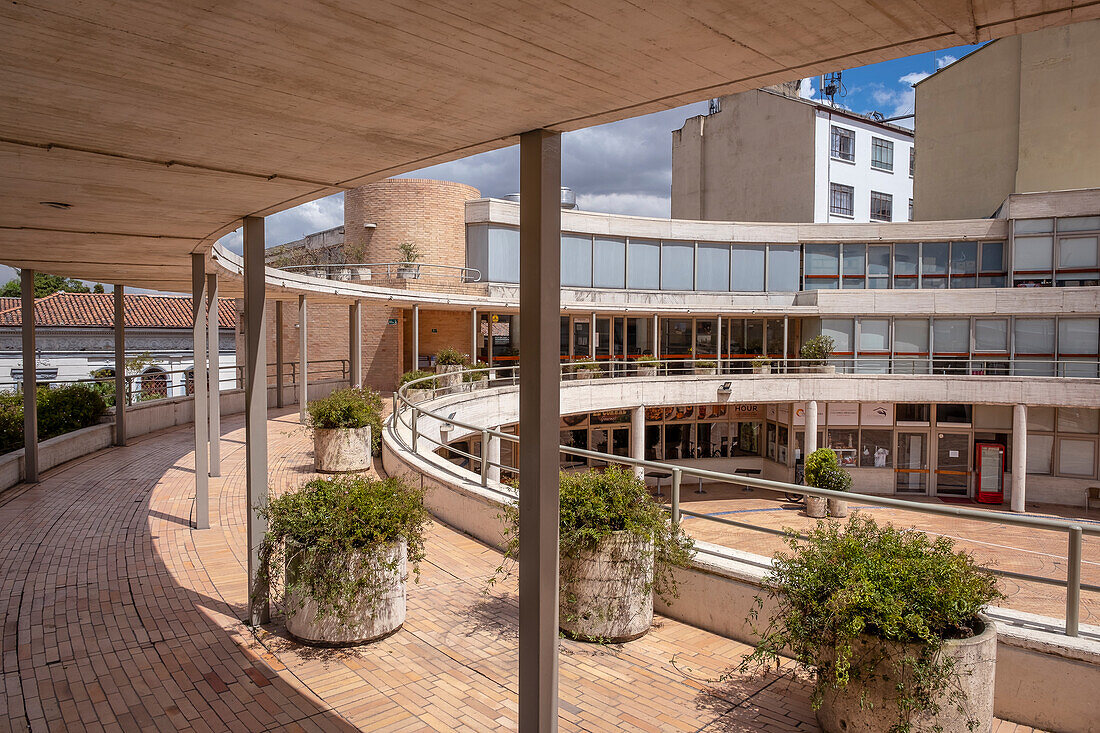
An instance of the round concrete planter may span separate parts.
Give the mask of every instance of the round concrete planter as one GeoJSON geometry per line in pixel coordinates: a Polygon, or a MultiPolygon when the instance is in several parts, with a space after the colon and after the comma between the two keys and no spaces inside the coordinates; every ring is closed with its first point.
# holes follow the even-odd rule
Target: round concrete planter
{"type": "Polygon", "coordinates": [[[430,389],[408,389],[406,392],[406,396],[409,401],[414,404],[426,401],[432,399],[434,395],[434,391],[430,389]]]}
{"type": "Polygon", "coordinates": [[[826,365],[822,366],[807,366],[801,368],[802,373],[817,374],[835,374],[836,370],[835,365],[826,365]]]}
{"type": "Polygon", "coordinates": [[[657,365],[643,365],[645,364],[636,366],[636,375],[642,377],[651,377],[657,375],[657,365]]]}
{"type": "MultiPolygon", "coordinates": [[[[332,616],[319,617],[317,604],[312,598],[290,593],[286,600],[286,630],[293,638],[301,643],[318,646],[346,646],[360,644],[385,637],[397,631],[403,624],[406,614],[407,542],[401,541],[383,547],[381,554],[373,559],[378,572],[382,573],[382,592],[375,602],[365,599],[352,608],[345,623],[332,616]]],[[[286,572],[288,586],[295,580],[299,564],[297,554],[288,560],[286,572]]],[[[349,558],[348,567],[354,565],[349,558]]]]}
{"type": "Polygon", "coordinates": [[[472,392],[486,388],[488,384],[488,378],[483,376],[481,378],[463,383],[462,392],[472,392]]]}
{"type": "Polygon", "coordinates": [[[807,516],[814,518],[822,518],[826,517],[827,500],[824,498],[806,495],[805,498],[805,508],[807,516]]]}
{"type": "Polygon", "coordinates": [[[575,379],[579,379],[584,380],[597,378],[600,374],[600,372],[594,370],[584,369],[580,369],[575,372],[575,379]]]}
{"type": "Polygon", "coordinates": [[[771,374],[771,365],[766,365],[764,366],[755,366],[752,368],[754,374],[771,374]]]}
{"type": "Polygon", "coordinates": [[[440,394],[449,394],[457,392],[461,390],[462,380],[461,372],[465,368],[461,365],[443,364],[437,364],[435,370],[437,375],[436,380],[437,386],[441,388],[440,394]]]}
{"type": "Polygon", "coordinates": [[[623,531],[615,533],[601,542],[595,551],[579,553],[576,557],[561,557],[559,608],[559,624],[562,631],[571,638],[587,641],[623,642],[639,638],[647,633],[652,623],[653,607],[654,550],[652,540],[623,531]]]}
{"type": "Polygon", "coordinates": [[[839,518],[843,518],[848,516],[848,502],[845,500],[829,498],[827,501],[828,514],[832,517],[839,518]]]}
{"type": "Polygon", "coordinates": [[[329,429],[317,428],[313,429],[314,443],[315,470],[325,473],[344,473],[368,470],[371,464],[371,429],[369,425],[361,428],[335,428],[329,429]]]}
{"type": "Polygon", "coordinates": [[[717,367],[693,367],[693,371],[694,375],[717,375],[717,367]]]}
{"type": "MultiPolygon", "coordinates": [[[[940,711],[936,716],[914,714],[910,721],[915,730],[932,730],[938,727],[946,733],[970,732],[967,722],[971,719],[978,721],[976,733],[988,733],[992,730],[996,651],[997,647],[996,629],[992,620],[983,616],[984,630],[972,638],[946,641],[940,653],[954,658],[956,679],[940,701],[940,711]],[[946,696],[955,689],[966,695],[962,713],[946,696]]],[[[869,653],[876,654],[878,645],[884,645],[885,657],[866,680],[852,681],[841,690],[826,689],[817,719],[825,733],[876,733],[889,729],[896,719],[897,709],[895,705],[897,676],[894,666],[906,656],[916,658],[920,653],[920,645],[887,642],[871,637],[862,637],[853,644],[853,660],[869,653]]]]}

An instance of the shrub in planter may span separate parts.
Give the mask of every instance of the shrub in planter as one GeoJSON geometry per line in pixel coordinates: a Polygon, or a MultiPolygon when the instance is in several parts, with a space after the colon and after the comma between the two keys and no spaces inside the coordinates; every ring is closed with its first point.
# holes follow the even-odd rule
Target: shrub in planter
{"type": "Polygon", "coordinates": [[[415,279],[419,278],[420,272],[419,265],[412,264],[421,259],[422,253],[417,244],[410,242],[405,242],[400,244],[398,248],[402,258],[402,262],[398,267],[398,277],[405,279],[415,279]]]}
{"type": "Polygon", "coordinates": [[[714,375],[717,371],[717,364],[715,361],[705,360],[696,360],[693,364],[694,375],[714,375]]]}
{"type": "Polygon", "coordinates": [[[438,376],[437,384],[448,392],[453,392],[462,382],[460,373],[469,362],[470,356],[455,349],[448,347],[441,350],[436,354],[436,364],[435,371],[438,376]]]}
{"type": "Polygon", "coordinates": [[[467,370],[462,373],[462,381],[467,385],[470,390],[481,388],[487,385],[489,373],[488,370],[489,366],[486,362],[474,361],[467,370]]]}
{"type": "Polygon", "coordinates": [[[770,359],[763,357],[755,357],[751,362],[753,372],[757,374],[770,374],[772,363],[770,359]]]}
{"type": "Polygon", "coordinates": [[[835,347],[835,342],[832,337],[825,335],[819,335],[811,338],[805,342],[801,348],[800,354],[804,367],[811,371],[825,372],[828,360],[832,357],[835,347]]]}
{"type": "Polygon", "coordinates": [[[308,426],[313,432],[315,464],[317,470],[323,472],[344,472],[365,470],[370,467],[371,457],[380,446],[381,434],[381,396],[368,388],[333,391],[328,397],[308,403],[308,426]]]}
{"type": "MultiPolygon", "coordinates": [[[[86,384],[72,384],[57,388],[41,387],[36,390],[36,399],[38,418],[38,441],[44,440],[97,424],[108,408],[102,392],[94,387],[86,384]]],[[[23,393],[18,392],[0,394],[0,454],[24,448],[23,427],[23,393]]]]}
{"type": "Polygon", "coordinates": [[[259,549],[259,575],[271,587],[272,599],[282,607],[288,632],[301,642],[322,645],[349,645],[383,637],[399,629],[405,618],[407,565],[411,563],[415,577],[419,579],[419,563],[424,557],[424,529],[430,523],[421,492],[392,477],[381,481],[355,475],[312,480],[296,491],[278,497],[258,509],[268,523],[268,531],[259,549]]]}
{"type": "MultiPolygon", "coordinates": [[[[849,491],[853,483],[850,474],[840,466],[835,452],[827,448],[821,448],[808,455],[805,466],[805,479],[807,485],[823,489],[837,491],[849,491]]],[[[826,500],[807,496],[807,513],[814,517],[824,517],[824,513],[810,513],[810,500],[815,499],[815,509],[820,506],[823,510],[827,502],[829,515],[840,518],[847,516],[847,501],[830,498],[826,500]]]]}
{"type": "Polygon", "coordinates": [[[659,361],[654,355],[643,355],[636,358],[634,361],[636,365],[636,372],[638,376],[656,376],[658,369],[659,361]]]}
{"type": "Polygon", "coordinates": [[[419,402],[433,397],[438,384],[435,374],[424,370],[413,370],[404,373],[399,381],[399,386],[403,387],[412,382],[418,382],[406,389],[406,394],[410,401],[419,402]]]}
{"type": "MultiPolygon", "coordinates": [[[[669,522],[668,517],[650,496],[644,482],[628,470],[613,466],[601,471],[560,474],[559,583],[559,626],[566,635],[579,640],[620,642],[638,638],[648,631],[652,621],[654,592],[668,603],[678,595],[672,568],[689,566],[693,555],[693,540],[669,522]]],[[[506,558],[518,557],[519,527],[518,506],[510,505],[506,508],[506,558]]]]}
{"type": "MultiPolygon", "coordinates": [[[[845,525],[821,522],[803,539],[788,537],[789,552],[777,552],[764,585],[777,610],[762,633],[755,651],[741,662],[741,671],[770,667],[786,654],[815,675],[811,702],[825,733],[930,730],[954,731],[991,730],[996,644],[994,624],[980,613],[990,603],[1003,597],[992,574],[978,567],[970,555],[954,549],[953,540],[877,524],[871,517],[856,515],[845,525]]],[[[757,597],[757,613],[765,601],[757,597]]]]}

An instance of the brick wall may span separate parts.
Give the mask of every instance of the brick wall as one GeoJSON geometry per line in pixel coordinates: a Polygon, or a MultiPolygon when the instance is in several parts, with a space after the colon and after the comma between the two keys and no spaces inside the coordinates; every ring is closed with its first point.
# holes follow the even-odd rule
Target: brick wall
{"type": "MultiPolygon", "coordinates": [[[[419,353],[421,357],[433,355],[443,348],[451,347],[468,354],[471,348],[471,311],[453,311],[427,310],[421,307],[419,317],[419,353]]],[[[406,309],[404,313],[402,362],[404,372],[412,368],[412,309],[406,309]]]]}

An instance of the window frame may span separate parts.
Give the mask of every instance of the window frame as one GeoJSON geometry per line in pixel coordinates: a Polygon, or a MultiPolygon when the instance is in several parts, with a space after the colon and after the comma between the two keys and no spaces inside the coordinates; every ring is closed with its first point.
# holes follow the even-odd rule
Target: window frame
{"type": "Polygon", "coordinates": [[[872,190],[870,193],[870,204],[869,219],[872,221],[893,222],[893,198],[892,194],[872,190]],[[880,216],[876,216],[875,209],[876,197],[880,202],[885,201],[888,205],[888,209],[887,219],[880,216]]]}
{"type": "Polygon", "coordinates": [[[894,141],[876,136],[872,135],[871,140],[871,148],[870,167],[875,170],[892,173],[894,170],[894,141]],[[880,153],[885,150],[885,156],[880,153]]]}
{"type": "Polygon", "coordinates": [[[829,214],[849,218],[854,218],[854,198],[855,190],[854,186],[834,182],[830,182],[829,187],[829,214]],[[837,202],[837,197],[846,193],[848,201],[848,207],[846,211],[836,206],[837,202]]]}
{"type": "Polygon", "coordinates": [[[854,164],[856,160],[856,131],[851,129],[832,124],[830,135],[830,157],[833,159],[854,164]],[[847,158],[843,155],[842,146],[837,144],[839,140],[848,140],[850,143],[850,154],[847,158]]]}

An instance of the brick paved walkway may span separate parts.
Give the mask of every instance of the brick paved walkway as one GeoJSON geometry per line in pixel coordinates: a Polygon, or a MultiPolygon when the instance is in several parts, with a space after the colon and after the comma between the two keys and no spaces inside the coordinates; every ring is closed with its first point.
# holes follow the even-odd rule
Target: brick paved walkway
{"type": "MultiPolygon", "coordinates": [[[[40,484],[0,493],[0,606],[3,616],[0,730],[271,730],[480,731],[515,729],[517,666],[514,587],[483,594],[484,579],[499,563],[499,554],[438,523],[431,530],[422,582],[410,588],[408,622],[400,632],[381,642],[356,650],[312,650],[286,641],[276,623],[254,634],[240,622],[245,600],[242,420],[226,419],[222,478],[211,480],[212,529],[191,530],[193,460],[190,429],[176,429],[96,454],[50,472],[40,484]]],[[[627,645],[600,646],[561,641],[561,728],[566,731],[816,731],[805,684],[788,671],[765,679],[719,678],[746,650],[746,646],[663,618],[647,637],[627,645]]],[[[269,430],[272,482],[276,490],[297,485],[313,474],[307,439],[290,410],[271,417],[269,430]]],[[[998,731],[1017,730],[1013,724],[999,724],[998,731]]]]}

